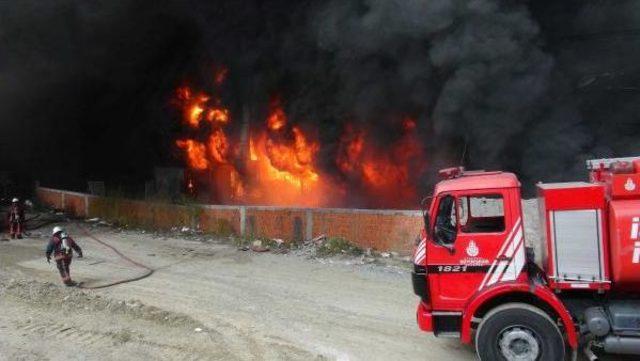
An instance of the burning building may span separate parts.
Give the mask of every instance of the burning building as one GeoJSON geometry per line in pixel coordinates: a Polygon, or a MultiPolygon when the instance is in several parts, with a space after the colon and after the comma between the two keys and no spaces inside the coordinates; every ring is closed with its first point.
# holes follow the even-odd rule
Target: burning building
{"type": "Polygon", "coordinates": [[[316,207],[342,207],[353,206],[415,208],[418,197],[415,178],[427,165],[424,150],[419,142],[416,119],[406,116],[398,119],[396,132],[402,135],[394,141],[375,142],[365,124],[346,122],[336,142],[337,146],[330,162],[320,162],[320,154],[326,154],[318,135],[318,129],[290,118],[285,110],[284,101],[278,96],[272,96],[265,113],[252,116],[245,110],[243,119],[237,120],[216,94],[224,84],[224,78],[216,73],[212,95],[186,86],[177,88],[172,102],[178,107],[184,132],[174,143],[181,151],[188,170],[187,189],[190,193],[198,191],[200,200],[228,204],[250,204],[316,207]],[[242,123],[240,127],[229,127],[235,122],[242,123]]]}

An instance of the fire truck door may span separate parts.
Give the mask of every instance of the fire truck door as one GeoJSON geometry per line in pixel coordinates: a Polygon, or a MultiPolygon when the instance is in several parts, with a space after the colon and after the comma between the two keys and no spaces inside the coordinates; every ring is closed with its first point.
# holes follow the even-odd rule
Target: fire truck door
{"type": "Polygon", "coordinates": [[[439,198],[433,233],[434,241],[428,245],[428,273],[430,288],[436,291],[432,300],[435,308],[452,310],[462,308],[469,298],[489,280],[495,282],[504,275],[499,274],[496,279],[488,274],[498,256],[507,235],[511,219],[510,215],[504,211],[507,195],[501,190],[452,194],[439,198]]]}

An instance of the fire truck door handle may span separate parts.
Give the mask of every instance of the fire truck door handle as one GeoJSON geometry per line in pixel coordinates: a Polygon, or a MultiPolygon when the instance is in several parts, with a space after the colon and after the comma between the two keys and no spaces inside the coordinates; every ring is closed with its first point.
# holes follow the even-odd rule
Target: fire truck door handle
{"type": "Polygon", "coordinates": [[[506,255],[502,255],[497,258],[498,261],[506,261],[508,262],[512,260],[512,257],[504,256],[506,255]]]}

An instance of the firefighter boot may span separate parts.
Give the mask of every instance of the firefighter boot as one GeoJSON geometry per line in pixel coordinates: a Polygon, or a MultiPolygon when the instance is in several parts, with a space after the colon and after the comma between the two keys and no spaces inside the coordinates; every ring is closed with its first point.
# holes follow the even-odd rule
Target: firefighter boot
{"type": "Polygon", "coordinates": [[[70,268],[69,261],[71,261],[67,258],[66,257],[56,260],[56,265],[59,271],[61,279],[64,285],[69,286],[73,286],[74,284],[70,276],[70,268]]]}

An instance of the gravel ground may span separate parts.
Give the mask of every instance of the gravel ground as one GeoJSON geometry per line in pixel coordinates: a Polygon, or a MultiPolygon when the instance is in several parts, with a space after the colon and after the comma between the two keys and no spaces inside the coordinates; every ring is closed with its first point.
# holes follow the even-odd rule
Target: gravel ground
{"type": "MultiPolygon", "coordinates": [[[[309,259],[304,251],[278,254],[239,251],[227,241],[210,239],[204,242],[190,237],[156,235],[134,231],[117,231],[104,226],[91,229],[94,235],[136,260],[154,269],[155,273],[148,278],[103,289],[91,290],[60,287],[55,266],[44,261],[43,250],[46,240],[35,231],[31,238],[0,243],[0,360],[342,360],[476,360],[473,349],[450,339],[439,339],[419,331],[415,322],[416,298],[411,289],[408,263],[390,259],[373,261],[365,258],[309,259]]],[[[85,259],[73,259],[72,275],[85,286],[99,286],[142,275],[145,271],[126,262],[108,248],[83,234],[78,224],[64,224],[84,250],[85,259]]],[[[524,208],[527,215],[538,215],[534,203],[525,201],[524,208]]],[[[536,231],[525,218],[527,237],[535,237],[536,231]]]]}
{"type": "MultiPolygon", "coordinates": [[[[239,251],[227,242],[202,242],[188,239],[157,236],[130,231],[117,232],[108,228],[95,228],[94,234],[134,259],[157,270],[150,278],[100,290],[86,290],[60,287],[54,264],[48,265],[43,257],[44,238],[34,238],[0,243],[0,329],[0,360],[139,360],[144,359],[179,360],[441,360],[447,358],[458,360],[474,360],[474,351],[455,340],[439,339],[419,331],[415,322],[416,298],[411,289],[408,264],[393,262],[386,264],[362,262],[362,258],[309,259],[294,253],[283,255],[239,251]]],[[[67,228],[84,250],[85,259],[73,259],[72,275],[85,286],[96,286],[145,273],[116,256],[112,251],[82,234],[78,227],[67,223],[67,228]]]]}

